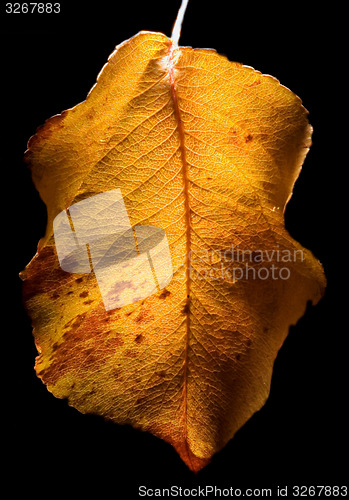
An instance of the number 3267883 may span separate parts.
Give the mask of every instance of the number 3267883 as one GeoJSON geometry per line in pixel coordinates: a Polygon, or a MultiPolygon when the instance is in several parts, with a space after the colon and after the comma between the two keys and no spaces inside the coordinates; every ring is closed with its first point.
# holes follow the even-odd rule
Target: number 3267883
{"type": "Polygon", "coordinates": [[[32,14],[36,13],[41,14],[49,14],[53,13],[56,14],[60,13],[61,6],[59,2],[53,3],[12,3],[8,2],[5,6],[5,10],[7,14],[32,14]]]}

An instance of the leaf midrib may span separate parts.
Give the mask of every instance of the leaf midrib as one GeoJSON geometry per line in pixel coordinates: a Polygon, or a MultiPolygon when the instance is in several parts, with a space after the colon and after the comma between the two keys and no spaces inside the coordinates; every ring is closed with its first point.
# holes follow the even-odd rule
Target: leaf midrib
{"type": "Polygon", "coordinates": [[[186,342],[184,356],[184,377],[183,389],[184,411],[184,420],[185,442],[188,453],[188,458],[190,457],[189,446],[187,439],[187,391],[188,369],[189,336],[190,332],[190,288],[191,284],[190,269],[191,230],[191,216],[189,200],[189,186],[188,165],[186,155],[184,136],[184,129],[178,102],[175,78],[174,73],[174,51],[180,49],[176,49],[173,42],[171,42],[168,55],[168,70],[170,82],[171,93],[174,109],[176,119],[180,145],[182,168],[184,203],[186,234],[186,253],[185,257],[186,279],[186,302],[183,311],[186,315],[186,342]]]}

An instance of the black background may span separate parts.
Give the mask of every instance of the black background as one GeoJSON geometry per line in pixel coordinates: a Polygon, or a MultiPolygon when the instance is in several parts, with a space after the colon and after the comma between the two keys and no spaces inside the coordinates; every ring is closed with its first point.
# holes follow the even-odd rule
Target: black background
{"type": "Polygon", "coordinates": [[[146,433],[108,423],[99,417],[81,414],[63,401],[54,398],[35,375],[33,368],[36,353],[29,320],[21,304],[21,282],[18,275],[35,253],[37,242],[44,233],[46,210],[31,182],[30,175],[22,160],[28,139],[47,118],[84,100],[97,75],[115,46],[141,30],[161,31],[170,36],[179,1],[99,2],[61,1],[61,14],[5,14],[5,2],[1,3],[2,131],[1,162],[5,236],[2,243],[4,271],[11,273],[6,284],[3,336],[9,347],[4,348],[3,413],[9,421],[3,429],[8,451],[3,451],[13,491],[42,492],[44,481],[49,492],[77,493],[98,491],[98,498],[131,498],[137,495],[139,484],[155,487],[176,484],[185,487],[208,484],[224,487],[269,487],[306,484],[342,484],[346,483],[348,434],[346,348],[347,326],[340,323],[339,286],[346,273],[345,259],[338,259],[338,231],[335,221],[340,213],[338,187],[344,181],[344,165],[337,148],[345,142],[345,131],[335,115],[341,112],[347,77],[340,63],[342,45],[340,19],[343,14],[335,3],[263,3],[190,0],[182,31],[181,45],[215,48],[218,52],[277,78],[302,98],[314,128],[313,143],[286,212],[286,225],[292,236],[312,251],[323,263],[328,281],[327,294],[318,306],[310,308],[289,335],[276,360],[269,400],[205,469],[195,475],[187,469],[170,445],[146,433]]]}

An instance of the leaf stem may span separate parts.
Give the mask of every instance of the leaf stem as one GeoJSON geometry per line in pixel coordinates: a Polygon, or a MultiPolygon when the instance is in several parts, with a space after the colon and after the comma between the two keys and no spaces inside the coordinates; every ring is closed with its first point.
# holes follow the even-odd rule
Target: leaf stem
{"type": "Polygon", "coordinates": [[[183,20],[189,0],[182,0],[182,3],[178,12],[176,20],[172,31],[171,38],[173,42],[174,45],[178,46],[178,42],[180,37],[183,20]]]}

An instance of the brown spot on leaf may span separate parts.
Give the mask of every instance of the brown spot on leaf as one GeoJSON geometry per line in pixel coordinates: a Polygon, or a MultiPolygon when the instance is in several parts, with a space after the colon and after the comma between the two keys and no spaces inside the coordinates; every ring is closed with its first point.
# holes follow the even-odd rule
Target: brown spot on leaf
{"type": "Polygon", "coordinates": [[[86,115],[86,118],[91,120],[95,117],[96,113],[96,110],[92,108],[86,115]]]}
{"type": "Polygon", "coordinates": [[[138,352],[134,350],[130,350],[130,349],[125,351],[125,356],[129,357],[130,358],[136,358],[138,356],[138,352]]]}
{"type": "Polygon", "coordinates": [[[24,157],[25,163],[30,163],[31,159],[32,150],[36,148],[42,142],[47,140],[51,135],[59,129],[63,127],[63,120],[67,114],[69,110],[64,110],[61,114],[52,116],[52,117],[45,121],[45,123],[36,129],[36,134],[30,138],[28,144],[28,148],[24,157]]]}
{"type": "Polygon", "coordinates": [[[164,299],[170,295],[171,295],[171,292],[165,288],[164,290],[163,288],[163,290],[159,296],[160,299],[164,299]]]}
{"type": "Polygon", "coordinates": [[[82,298],[86,298],[89,294],[89,293],[88,291],[84,291],[78,295],[82,298]]]}
{"type": "Polygon", "coordinates": [[[108,339],[107,340],[104,344],[104,347],[107,349],[114,349],[115,347],[119,347],[123,345],[124,343],[124,342],[121,338],[117,337],[108,339]]]}
{"type": "Polygon", "coordinates": [[[236,129],[232,128],[229,130],[228,139],[228,144],[237,144],[238,142],[238,133],[236,129]]]}
{"type": "MultiPolygon", "coordinates": [[[[115,350],[124,344],[123,340],[118,334],[113,337],[108,337],[113,330],[103,331],[100,327],[97,321],[98,318],[91,313],[85,329],[70,328],[64,335],[64,342],[56,346],[52,360],[52,364],[47,368],[37,373],[45,383],[54,383],[66,373],[84,370],[91,370],[95,373],[99,368],[115,355],[115,350]]],[[[84,315],[80,315],[80,317],[75,318],[66,325],[70,326],[75,324],[76,326],[84,315]]]]}
{"type": "Polygon", "coordinates": [[[189,302],[187,302],[183,308],[182,311],[183,314],[188,314],[190,309],[189,302]]]}
{"type": "Polygon", "coordinates": [[[83,280],[83,278],[81,277],[79,278],[78,278],[74,281],[77,283],[81,283],[83,280]]]}
{"type": "Polygon", "coordinates": [[[52,293],[52,283],[59,283],[61,289],[74,279],[72,274],[64,271],[60,268],[57,256],[53,246],[46,246],[41,249],[34,258],[30,266],[25,269],[20,275],[22,280],[24,280],[23,287],[23,298],[25,302],[38,293],[52,293]]]}
{"type": "Polygon", "coordinates": [[[150,315],[149,312],[150,311],[142,310],[141,311],[138,315],[134,320],[135,322],[140,323],[147,323],[153,320],[154,318],[154,316],[150,315]]]}
{"type": "Polygon", "coordinates": [[[141,343],[144,339],[143,335],[141,334],[140,334],[136,336],[135,341],[137,343],[141,343]]]}

